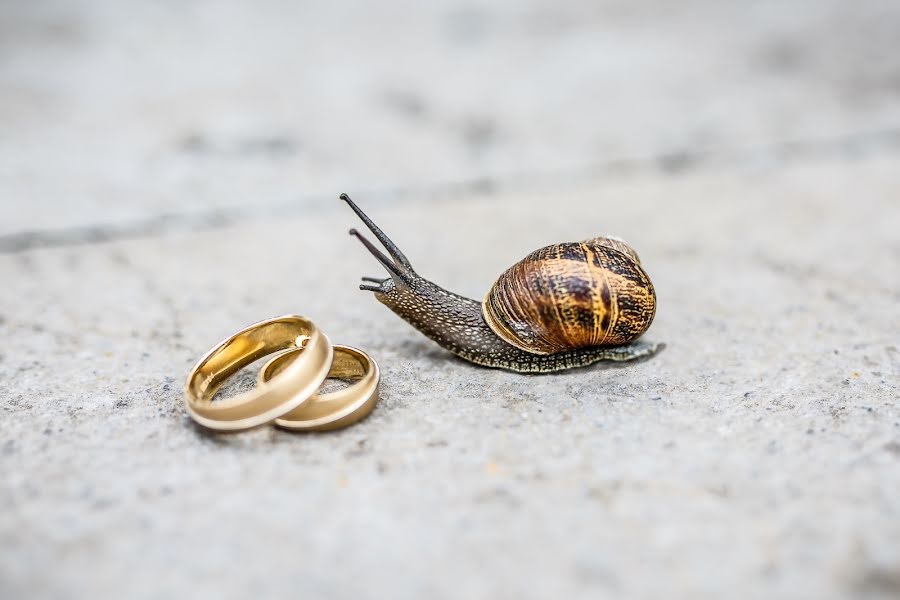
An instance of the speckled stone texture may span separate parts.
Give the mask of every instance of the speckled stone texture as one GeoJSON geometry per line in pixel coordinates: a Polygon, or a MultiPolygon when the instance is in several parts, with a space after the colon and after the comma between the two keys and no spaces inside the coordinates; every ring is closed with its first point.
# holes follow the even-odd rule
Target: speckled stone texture
{"type": "Polygon", "coordinates": [[[448,598],[898,598],[900,587],[900,4],[884,1],[502,2],[454,3],[18,2],[0,4],[0,426],[0,597],[5,598],[448,598]],[[668,344],[658,357],[634,364],[535,377],[479,368],[451,357],[356,287],[360,275],[381,275],[379,266],[345,231],[359,222],[336,195],[348,191],[402,247],[420,274],[454,291],[479,298],[506,267],[540,245],[610,233],[634,245],[656,287],[660,309],[646,339],[668,344]],[[193,425],[180,404],[186,370],[212,344],[250,322],[292,311],[312,317],[335,341],[367,348],[383,367],[382,401],[368,420],[341,432],[304,436],[265,428],[237,435],[211,435],[193,425]]]}

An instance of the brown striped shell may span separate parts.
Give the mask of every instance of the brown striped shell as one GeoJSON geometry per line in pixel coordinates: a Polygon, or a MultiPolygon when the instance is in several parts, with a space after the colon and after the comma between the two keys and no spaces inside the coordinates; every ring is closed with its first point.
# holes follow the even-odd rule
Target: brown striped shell
{"type": "Polygon", "coordinates": [[[655,291],[634,250],[622,241],[614,238],[601,237],[586,241],[555,244],[534,251],[502,274],[489,291],[482,305],[482,313],[487,323],[496,334],[514,346],[534,354],[549,354],[580,347],[623,344],[635,339],[648,329],[655,315],[656,303],[655,291]]]}

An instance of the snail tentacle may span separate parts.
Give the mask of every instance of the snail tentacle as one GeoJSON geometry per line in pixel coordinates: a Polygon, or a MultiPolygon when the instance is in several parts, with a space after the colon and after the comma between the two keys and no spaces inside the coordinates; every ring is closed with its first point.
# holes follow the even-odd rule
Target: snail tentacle
{"type": "Polygon", "coordinates": [[[347,203],[350,207],[359,217],[368,228],[382,244],[394,260],[401,265],[412,269],[410,262],[404,254],[393,242],[352,200],[346,193],[342,193],[339,198],[347,203]]]}
{"type": "Polygon", "coordinates": [[[350,229],[349,234],[357,238],[385,268],[392,275],[402,279],[407,277],[406,269],[395,263],[365,237],[355,229],[350,229]]]}

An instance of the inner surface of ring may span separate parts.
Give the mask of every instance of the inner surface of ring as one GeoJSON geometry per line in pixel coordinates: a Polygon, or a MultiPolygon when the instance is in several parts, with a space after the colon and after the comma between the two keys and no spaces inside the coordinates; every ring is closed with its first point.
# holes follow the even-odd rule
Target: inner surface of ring
{"type": "MultiPolygon", "coordinates": [[[[327,378],[338,379],[359,379],[365,376],[368,371],[368,361],[360,354],[352,350],[341,347],[335,346],[333,363],[327,378]]],[[[269,380],[288,367],[297,356],[297,352],[291,352],[282,355],[273,360],[264,374],[264,379],[269,380]]]]}
{"type": "Polygon", "coordinates": [[[195,373],[190,383],[190,389],[194,397],[200,401],[210,401],[226,379],[241,369],[267,355],[280,350],[296,347],[296,341],[299,336],[309,333],[309,326],[302,320],[285,320],[266,323],[236,336],[218,349],[195,373]]]}

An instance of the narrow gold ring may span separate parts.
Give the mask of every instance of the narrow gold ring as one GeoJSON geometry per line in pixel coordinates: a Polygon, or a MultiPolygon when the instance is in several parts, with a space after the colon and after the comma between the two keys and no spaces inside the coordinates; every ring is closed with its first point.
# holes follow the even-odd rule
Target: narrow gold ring
{"type": "Polygon", "coordinates": [[[287,315],[255,323],[234,334],[217,345],[198,361],[188,376],[185,387],[185,403],[188,413],[201,425],[215,430],[234,431],[251,428],[269,422],[290,412],[309,400],[327,377],[333,358],[332,344],[326,335],[320,332],[310,320],[298,315],[287,315]],[[267,355],[286,349],[297,349],[296,359],[276,377],[259,385],[254,389],[231,398],[212,402],[213,397],[227,378],[246,366],[267,355]]]}
{"type": "MultiPolygon", "coordinates": [[[[347,387],[333,392],[317,393],[306,403],[274,421],[276,425],[286,429],[308,431],[324,431],[337,429],[349,426],[361,420],[371,413],[377,403],[380,378],[380,371],[376,362],[366,353],[354,347],[334,344],[334,359],[327,377],[358,380],[347,387]]],[[[260,371],[259,380],[261,385],[291,366],[298,358],[298,350],[287,350],[269,360],[260,371]]]]}

